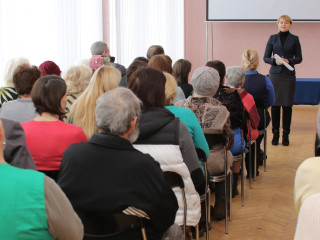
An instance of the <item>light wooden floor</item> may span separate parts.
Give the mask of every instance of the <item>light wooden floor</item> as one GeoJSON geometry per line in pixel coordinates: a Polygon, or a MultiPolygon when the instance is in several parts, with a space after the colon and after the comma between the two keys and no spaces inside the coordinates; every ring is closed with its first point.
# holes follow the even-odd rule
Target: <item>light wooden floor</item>
{"type": "MultiPolygon", "coordinates": [[[[297,168],[304,159],[314,156],[314,144],[316,129],[316,116],[318,107],[314,106],[294,106],[290,138],[290,147],[281,146],[281,136],[279,146],[272,146],[271,143],[272,136],[270,123],[268,130],[267,158],[267,172],[264,172],[262,167],[260,167],[260,175],[253,184],[252,189],[249,189],[247,180],[245,186],[245,206],[241,208],[241,199],[239,195],[232,200],[232,221],[229,222],[229,234],[225,235],[224,230],[224,221],[211,221],[212,227],[210,234],[210,240],[226,239],[249,240],[279,239],[284,240],[289,239],[293,239],[294,235],[297,216],[293,206],[293,189],[295,173],[297,168]]],[[[238,189],[240,190],[240,184],[238,189]]]]}

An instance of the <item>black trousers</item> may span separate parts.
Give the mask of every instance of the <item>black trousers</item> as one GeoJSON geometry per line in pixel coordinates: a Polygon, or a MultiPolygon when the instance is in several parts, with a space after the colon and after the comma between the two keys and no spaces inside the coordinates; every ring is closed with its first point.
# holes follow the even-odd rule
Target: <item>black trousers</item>
{"type": "MultiPolygon", "coordinates": [[[[292,116],[292,107],[290,106],[282,106],[282,127],[284,132],[289,134],[290,133],[290,129],[292,116]]],[[[278,132],[279,134],[280,122],[280,116],[281,118],[280,110],[281,106],[273,106],[271,107],[272,123],[272,131],[274,132],[278,132]]]]}

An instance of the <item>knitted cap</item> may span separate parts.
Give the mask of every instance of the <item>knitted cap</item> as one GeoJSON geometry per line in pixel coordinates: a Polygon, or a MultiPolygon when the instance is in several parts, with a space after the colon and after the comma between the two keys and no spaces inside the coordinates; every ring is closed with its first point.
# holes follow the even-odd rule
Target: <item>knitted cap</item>
{"type": "Polygon", "coordinates": [[[61,71],[58,65],[56,64],[52,61],[46,61],[42,63],[39,67],[40,71],[41,69],[42,74],[41,76],[51,75],[55,75],[60,76],[61,72],[61,71]]]}
{"type": "Polygon", "coordinates": [[[219,86],[220,78],[218,71],[213,68],[205,66],[202,66],[194,71],[193,75],[191,79],[191,83],[193,87],[195,93],[196,93],[203,96],[208,96],[216,92],[219,86]]]}
{"type": "Polygon", "coordinates": [[[89,61],[89,67],[94,70],[98,69],[98,68],[104,64],[103,57],[102,59],[101,55],[93,55],[91,59],[89,61]]]}

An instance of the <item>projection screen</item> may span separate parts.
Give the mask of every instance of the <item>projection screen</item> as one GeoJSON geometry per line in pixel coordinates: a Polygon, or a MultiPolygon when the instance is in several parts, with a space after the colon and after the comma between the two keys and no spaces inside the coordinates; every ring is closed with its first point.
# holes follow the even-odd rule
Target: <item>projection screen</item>
{"type": "Polygon", "coordinates": [[[275,21],[279,16],[284,15],[288,15],[295,21],[320,21],[320,0],[207,0],[207,15],[206,17],[207,21],[275,21]]]}

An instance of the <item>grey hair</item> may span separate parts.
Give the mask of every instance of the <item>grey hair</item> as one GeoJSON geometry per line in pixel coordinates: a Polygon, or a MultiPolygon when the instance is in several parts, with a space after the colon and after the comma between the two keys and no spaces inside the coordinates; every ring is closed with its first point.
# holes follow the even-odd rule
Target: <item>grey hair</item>
{"type": "Polygon", "coordinates": [[[121,87],[117,88],[109,91],[100,96],[97,100],[96,111],[96,127],[104,132],[109,133],[115,135],[121,135],[127,132],[130,126],[130,121],[134,118],[139,116],[141,112],[141,108],[142,104],[141,100],[129,89],[121,87]]]}
{"type": "Polygon", "coordinates": [[[243,67],[237,66],[231,66],[226,69],[226,79],[229,84],[230,85],[237,88],[241,87],[242,83],[242,82],[245,78],[245,71],[243,67]]]}
{"type": "Polygon", "coordinates": [[[109,50],[108,49],[108,45],[103,41],[96,41],[98,42],[94,42],[91,46],[91,51],[92,55],[102,55],[103,51],[109,50]]]}

